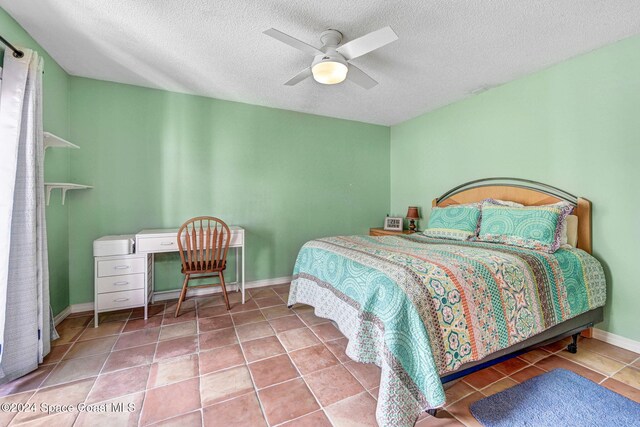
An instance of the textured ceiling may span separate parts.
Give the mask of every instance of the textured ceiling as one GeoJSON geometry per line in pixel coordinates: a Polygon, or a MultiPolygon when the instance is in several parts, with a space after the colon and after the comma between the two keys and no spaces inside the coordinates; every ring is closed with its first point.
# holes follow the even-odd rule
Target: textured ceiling
{"type": "Polygon", "coordinates": [[[354,120],[391,125],[469,96],[477,91],[504,83],[569,58],[640,32],[640,0],[418,0],[414,1],[272,0],[251,1],[247,0],[0,0],[0,6],[13,16],[70,74],[354,120]],[[339,29],[348,41],[389,24],[399,36],[399,40],[353,62],[381,83],[369,91],[348,81],[334,86],[325,86],[308,79],[293,87],[283,86],[284,82],[311,63],[312,58],[263,34],[264,30],[273,27],[315,46],[320,46],[319,34],[327,28],[339,29]]]}

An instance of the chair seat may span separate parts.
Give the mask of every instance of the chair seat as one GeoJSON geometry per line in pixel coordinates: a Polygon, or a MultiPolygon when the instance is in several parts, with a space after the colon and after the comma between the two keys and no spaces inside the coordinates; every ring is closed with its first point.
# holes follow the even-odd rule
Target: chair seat
{"type": "Polygon", "coordinates": [[[206,262],[196,262],[186,263],[187,267],[186,271],[183,266],[181,270],[182,273],[201,273],[221,271],[226,268],[226,261],[221,261],[215,262],[208,261],[206,262]]]}

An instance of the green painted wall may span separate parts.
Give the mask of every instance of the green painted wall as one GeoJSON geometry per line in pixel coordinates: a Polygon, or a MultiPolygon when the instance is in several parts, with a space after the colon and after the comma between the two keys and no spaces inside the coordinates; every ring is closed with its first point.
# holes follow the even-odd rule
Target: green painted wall
{"type": "MultiPolygon", "coordinates": [[[[43,82],[43,101],[44,129],[64,138],[68,138],[69,126],[69,78],[65,71],[0,7],[0,34],[15,45],[37,50],[40,55],[44,57],[45,71],[43,82]]],[[[52,194],[50,206],[46,209],[48,242],[51,304],[56,315],[69,305],[69,298],[68,251],[69,247],[68,228],[68,211],[69,205],[61,206],[59,192],[52,194]]],[[[58,150],[48,149],[45,160],[45,180],[54,182],[69,181],[69,152],[65,150],[58,150]]],[[[4,48],[0,43],[0,52],[4,48]]]]}
{"type": "Polygon", "coordinates": [[[640,198],[638,192],[640,179],[640,37],[633,37],[552,67],[548,69],[413,119],[391,128],[391,211],[402,215],[410,204],[422,205],[425,226],[432,199],[458,184],[474,179],[492,176],[511,176],[541,181],[590,199],[593,203],[593,233],[594,255],[604,264],[608,282],[608,300],[603,329],[636,340],[640,340],[640,324],[638,320],[638,303],[640,299],[639,226],[640,198]]]}
{"type": "MultiPolygon", "coordinates": [[[[95,189],[74,193],[70,213],[70,287],[72,304],[93,301],[92,240],[106,234],[134,233],[144,228],[176,227],[192,216],[210,214],[246,228],[247,281],[290,276],[299,247],[308,239],[330,235],[366,233],[369,227],[379,225],[389,206],[389,128],[360,123],[113,83],[73,77],[71,81],[71,138],[83,148],[71,153],[71,177],[74,181],[94,185],[95,189]]],[[[156,284],[160,290],[178,288],[182,281],[176,256],[157,257],[156,284]]]]}

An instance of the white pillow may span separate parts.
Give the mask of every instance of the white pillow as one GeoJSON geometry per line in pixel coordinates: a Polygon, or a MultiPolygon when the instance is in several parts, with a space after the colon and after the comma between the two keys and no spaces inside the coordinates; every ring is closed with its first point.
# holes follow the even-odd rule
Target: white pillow
{"type": "Polygon", "coordinates": [[[525,205],[515,202],[511,201],[507,201],[498,199],[489,199],[491,200],[497,204],[499,205],[513,207],[522,207],[525,205]]]}
{"type": "Polygon", "coordinates": [[[575,215],[568,215],[566,218],[566,230],[565,237],[561,240],[566,244],[572,247],[576,247],[578,238],[578,217],[575,215]]]}

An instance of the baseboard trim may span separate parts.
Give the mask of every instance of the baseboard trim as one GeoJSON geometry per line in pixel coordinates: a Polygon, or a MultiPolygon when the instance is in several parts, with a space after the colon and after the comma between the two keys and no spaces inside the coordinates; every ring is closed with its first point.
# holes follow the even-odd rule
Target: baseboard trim
{"type": "MultiPolygon", "coordinates": [[[[245,289],[257,288],[282,284],[290,283],[292,279],[292,276],[285,276],[277,278],[260,280],[245,283],[245,289]]],[[[170,291],[163,291],[154,293],[153,301],[161,301],[173,299],[178,299],[181,290],[172,290],[170,291]]],[[[222,288],[216,287],[213,288],[202,288],[189,290],[187,293],[187,297],[201,296],[206,295],[220,293],[222,288]]],[[[237,285],[228,287],[228,290],[237,291],[237,285]]]]}
{"type": "Polygon", "coordinates": [[[593,330],[593,338],[597,339],[622,348],[638,353],[640,353],[640,342],[618,335],[599,329],[595,328],[593,330]]]}
{"type": "Polygon", "coordinates": [[[54,325],[57,326],[63,320],[71,314],[71,306],[67,306],[66,308],[61,311],[58,315],[54,316],[54,325]]]}
{"type": "MultiPolygon", "coordinates": [[[[94,311],[94,302],[75,304],[66,307],[64,310],[54,317],[54,323],[56,326],[71,314],[90,311],[94,311]]],[[[292,281],[292,276],[286,276],[270,279],[259,280],[245,283],[245,289],[256,288],[288,283],[292,281]]],[[[204,288],[189,290],[186,297],[199,296],[220,293],[221,289],[217,287],[215,288],[204,288]]],[[[156,292],[154,296],[154,301],[163,301],[178,298],[180,290],[156,292]]],[[[230,290],[236,290],[237,286],[234,285],[230,290]]]]}

